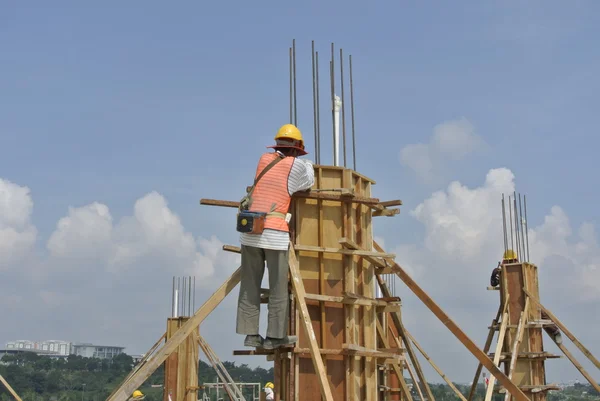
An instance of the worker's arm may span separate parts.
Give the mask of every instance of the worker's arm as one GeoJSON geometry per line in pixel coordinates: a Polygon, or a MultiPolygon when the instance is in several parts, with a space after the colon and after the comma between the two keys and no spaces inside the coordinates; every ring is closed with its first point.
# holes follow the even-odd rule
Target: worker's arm
{"type": "Polygon", "coordinates": [[[314,169],[312,164],[309,160],[305,160],[297,158],[296,157],[292,166],[288,180],[288,191],[291,196],[296,192],[308,190],[314,185],[314,169]]]}

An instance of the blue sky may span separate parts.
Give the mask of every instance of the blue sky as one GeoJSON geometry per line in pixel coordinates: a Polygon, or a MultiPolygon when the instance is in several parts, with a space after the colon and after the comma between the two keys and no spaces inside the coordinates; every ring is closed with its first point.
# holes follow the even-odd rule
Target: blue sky
{"type": "MultiPolygon", "coordinates": [[[[246,3],[221,5],[180,2],[175,6],[155,1],[91,4],[72,2],[5,3],[0,10],[0,135],[2,142],[0,178],[30,189],[33,206],[30,222],[38,231],[32,253],[50,276],[54,275],[47,244],[58,223],[72,209],[98,202],[109,207],[113,223],[132,215],[135,202],[153,190],[161,195],[192,237],[216,236],[224,243],[237,244],[231,211],[197,205],[201,197],[236,200],[252,179],[256,161],[280,125],[288,121],[288,48],[296,38],[298,67],[298,119],[312,157],[313,141],[310,41],[315,40],[320,55],[322,163],[331,163],[331,119],[327,101],[329,44],[335,42],[337,66],[340,47],[353,56],[358,170],[377,180],[375,197],[404,200],[401,216],[376,222],[379,235],[390,249],[413,245],[423,251],[411,259],[414,265],[441,259],[427,244],[428,234],[437,231],[409,213],[436,191],[448,191],[449,182],[457,181],[471,189],[481,187],[489,170],[505,167],[514,173],[517,190],[527,194],[530,226],[541,226],[556,204],[567,214],[574,234],[583,222],[598,225],[597,150],[597,119],[600,55],[597,44],[599,4],[589,1],[560,2],[474,2],[422,4],[403,2],[365,6],[363,2],[246,3]],[[424,181],[400,158],[401,150],[414,143],[429,144],[435,127],[464,118],[483,145],[454,161],[455,153],[437,149],[433,180],[424,181]]],[[[140,307],[149,331],[138,341],[131,336],[123,340],[133,351],[142,352],[161,334],[162,320],[158,311],[168,310],[169,274],[182,274],[177,266],[152,282],[146,280],[147,292],[161,287],[160,309],[140,307]]],[[[468,321],[467,298],[453,305],[451,296],[433,282],[438,265],[419,273],[436,297],[448,301],[448,311],[474,330],[468,334],[485,338],[485,329],[496,310],[491,306],[482,321],[468,321]]],[[[29,323],[0,333],[0,343],[19,337],[31,339],[71,335],[49,322],[45,329],[29,323]]],[[[20,274],[16,291],[60,291],[61,281],[28,284],[23,260],[0,272],[8,278],[20,274]]],[[[488,254],[472,299],[487,297],[487,307],[496,301],[485,290],[489,272],[499,256],[488,254]]],[[[107,290],[114,284],[129,288],[150,265],[137,261],[139,269],[110,280],[95,271],[107,290]]],[[[97,326],[81,333],[98,342],[115,340],[97,326]]],[[[455,380],[469,381],[475,361],[467,357],[455,380]]],[[[23,304],[1,314],[25,316],[40,304],[23,304]]],[[[125,332],[128,316],[111,313],[111,323],[125,332]]],[[[588,331],[583,316],[574,322],[591,339],[600,334],[600,327],[588,331]]],[[[554,377],[578,377],[575,371],[564,364],[554,377]]],[[[584,263],[599,270],[598,253],[589,253],[584,263]]],[[[435,360],[435,340],[420,340],[435,360]]],[[[442,361],[452,367],[452,357],[439,348],[442,361]]],[[[575,292],[565,293],[555,300],[566,309],[563,302],[575,292]]],[[[491,205],[490,213],[500,213],[499,198],[491,205]]],[[[564,255],[579,255],[571,242],[564,255]]],[[[4,209],[8,222],[12,208],[4,209]]],[[[452,352],[466,353],[459,345],[452,352]]]]}

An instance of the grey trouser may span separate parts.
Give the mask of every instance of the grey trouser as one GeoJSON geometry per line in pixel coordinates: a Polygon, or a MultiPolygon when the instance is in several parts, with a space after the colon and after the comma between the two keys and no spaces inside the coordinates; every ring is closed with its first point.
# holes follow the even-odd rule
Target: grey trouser
{"type": "Polygon", "coordinates": [[[289,267],[288,256],[288,251],[264,249],[241,245],[241,278],[238,302],[236,330],[237,334],[254,335],[259,334],[260,296],[261,283],[264,275],[265,261],[269,271],[269,292],[267,337],[276,338],[284,338],[287,334],[289,297],[288,292],[288,271],[289,267]]]}

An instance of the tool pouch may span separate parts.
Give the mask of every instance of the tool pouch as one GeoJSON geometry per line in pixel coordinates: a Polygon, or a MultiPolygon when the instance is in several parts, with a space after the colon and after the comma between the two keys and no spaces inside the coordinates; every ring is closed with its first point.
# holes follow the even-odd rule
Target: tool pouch
{"type": "Polygon", "coordinates": [[[255,179],[253,186],[247,189],[247,194],[241,199],[237,216],[237,225],[236,230],[241,233],[256,234],[260,234],[264,231],[264,226],[267,213],[257,212],[250,212],[248,209],[250,208],[252,201],[252,194],[258,182],[266,173],[270,169],[279,162],[284,159],[284,156],[278,153],[278,157],[271,161],[255,179]]]}
{"type": "Polygon", "coordinates": [[[241,233],[254,234],[260,234],[263,232],[267,213],[257,212],[252,212],[245,210],[240,210],[237,215],[237,231],[241,233]]]}

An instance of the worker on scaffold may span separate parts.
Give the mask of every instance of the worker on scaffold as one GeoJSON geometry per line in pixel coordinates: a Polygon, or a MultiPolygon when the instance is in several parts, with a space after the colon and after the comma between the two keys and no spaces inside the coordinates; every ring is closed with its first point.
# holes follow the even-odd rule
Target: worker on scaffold
{"type": "Polygon", "coordinates": [[[293,344],[297,341],[297,336],[287,336],[289,313],[288,273],[289,269],[288,254],[290,238],[289,229],[291,196],[296,192],[309,190],[314,185],[314,170],[311,162],[297,157],[307,154],[301,132],[297,127],[291,124],[286,124],[281,127],[275,137],[275,145],[267,147],[275,150],[261,155],[256,171],[254,184],[240,203],[240,207],[237,218],[237,229],[240,233],[241,251],[241,278],[237,312],[236,333],[245,335],[244,346],[272,349],[293,344]],[[264,275],[265,261],[269,272],[268,326],[265,339],[259,333],[259,322],[261,295],[261,283],[264,275]]]}
{"type": "MultiPolygon", "coordinates": [[[[513,249],[509,249],[504,252],[502,262],[499,262],[497,267],[493,270],[490,279],[490,283],[492,287],[498,287],[500,284],[502,269],[503,264],[518,263],[518,255],[513,249]]],[[[548,335],[550,335],[557,344],[562,344],[562,336],[560,331],[556,324],[553,322],[543,309],[541,312],[541,318],[544,320],[550,320],[550,323],[544,325],[544,329],[548,335]]]]}

